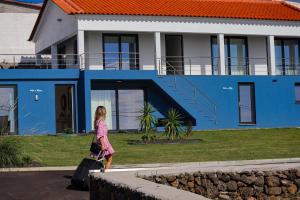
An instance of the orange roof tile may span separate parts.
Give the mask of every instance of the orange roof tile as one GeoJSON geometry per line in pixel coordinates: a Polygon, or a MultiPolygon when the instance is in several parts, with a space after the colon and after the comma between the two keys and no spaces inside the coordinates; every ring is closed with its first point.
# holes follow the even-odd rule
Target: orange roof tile
{"type": "Polygon", "coordinates": [[[114,15],[134,15],[157,16],[174,16],[197,17],[226,18],[256,19],[271,20],[279,20],[300,21],[300,10],[297,8],[283,1],[277,0],[52,0],[56,4],[68,14],[91,14],[114,15]]]}
{"type": "MultiPolygon", "coordinates": [[[[229,18],[244,19],[267,20],[299,21],[300,21],[300,10],[299,8],[288,3],[283,0],[51,0],[65,12],[70,15],[77,14],[122,15],[162,16],[200,17],[215,18],[229,18]]],[[[38,25],[46,7],[48,0],[45,0],[42,8],[33,30],[30,36],[29,40],[32,40],[38,25]]]]}

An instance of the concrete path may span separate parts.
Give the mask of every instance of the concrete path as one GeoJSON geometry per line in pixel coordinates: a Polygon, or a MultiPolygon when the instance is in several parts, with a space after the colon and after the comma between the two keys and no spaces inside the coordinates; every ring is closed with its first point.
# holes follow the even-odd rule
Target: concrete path
{"type": "MultiPolygon", "coordinates": [[[[162,199],[192,199],[206,199],[190,192],[180,191],[171,187],[157,184],[138,178],[137,175],[168,174],[177,174],[183,172],[200,171],[212,171],[221,170],[234,171],[258,169],[260,170],[296,168],[300,166],[300,158],[294,158],[292,159],[260,160],[244,161],[205,162],[181,163],[144,164],[138,165],[114,165],[113,169],[106,173],[92,172],[95,176],[106,179],[112,182],[125,185],[138,190],[147,194],[153,194],[162,199]]],[[[0,169],[0,199],[11,200],[43,199],[48,200],[56,199],[57,200],[63,199],[82,200],[89,199],[89,193],[85,191],[80,191],[70,186],[70,179],[76,166],[70,167],[45,167],[0,169]]]]}
{"type": "Polygon", "coordinates": [[[208,199],[193,193],[181,190],[165,185],[157,184],[138,177],[163,174],[178,174],[188,172],[190,173],[199,171],[203,172],[224,171],[231,171],[270,170],[283,170],[295,168],[300,168],[300,159],[295,159],[266,160],[240,161],[218,162],[193,163],[173,164],[162,164],[152,165],[152,168],[146,168],[150,165],[139,165],[138,168],[122,169],[113,169],[101,174],[98,170],[91,171],[91,175],[97,179],[101,179],[109,182],[115,185],[121,186],[129,189],[135,191],[154,197],[158,199],[167,200],[177,199],[178,200],[195,200],[208,199]]]}
{"type": "MultiPolygon", "coordinates": [[[[273,164],[271,163],[277,164],[296,163],[300,163],[300,158],[290,158],[286,159],[276,159],[254,160],[231,161],[222,161],[202,162],[198,162],[176,163],[161,163],[143,164],[139,164],[117,165],[113,165],[113,167],[112,171],[127,170],[127,169],[131,171],[134,170],[134,171],[138,171],[142,169],[156,169],[154,168],[161,169],[165,169],[181,167],[196,166],[200,167],[219,166],[237,166],[254,165],[252,164],[258,165],[273,164]]],[[[73,171],[78,167],[76,166],[64,166],[60,167],[40,167],[18,168],[0,168],[0,172],[15,172],[46,171],[66,171],[73,170],[73,171]]]]}

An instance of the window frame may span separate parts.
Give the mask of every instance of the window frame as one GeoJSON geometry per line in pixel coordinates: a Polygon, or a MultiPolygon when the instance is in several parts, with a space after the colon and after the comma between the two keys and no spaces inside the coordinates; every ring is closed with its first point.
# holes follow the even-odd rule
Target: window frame
{"type": "Polygon", "coordinates": [[[139,70],[140,68],[139,48],[139,39],[138,34],[131,34],[113,33],[104,33],[106,34],[102,34],[102,50],[103,56],[102,54],[103,66],[104,71],[106,69],[105,54],[106,56],[105,49],[105,37],[117,37],[118,39],[118,51],[120,51],[115,53],[118,53],[118,58],[119,66],[118,70],[122,70],[122,64],[121,47],[121,40],[122,36],[130,36],[134,37],[136,45],[136,56],[135,60],[136,66],[135,64],[135,69],[131,69],[131,68],[129,65],[130,70],[139,70]]]}
{"type": "Polygon", "coordinates": [[[110,132],[127,131],[136,131],[140,129],[120,129],[120,125],[119,106],[119,90],[139,90],[143,91],[143,94],[144,102],[148,102],[148,91],[146,87],[137,87],[127,86],[121,87],[113,85],[108,86],[105,84],[101,85],[103,86],[97,87],[99,86],[93,87],[92,85],[91,90],[110,90],[114,91],[115,95],[116,117],[116,125],[115,129],[110,130],[110,132]]]}
{"type": "Polygon", "coordinates": [[[255,87],[255,83],[253,82],[238,82],[238,102],[239,120],[239,125],[255,125],[257,124],[256,113],[256,104],[255,87]],[[250,86],[251,104],[251,111],[252,115],[251,122],[242,122],[241,120],[241,116],[240,99],[240,86],[250,86]]]}
{"type": "Polygon", "coordinates": [[[18,93],[18,89],[17,84],[0,84],[0,89],[3,88],[13,88],[14,90],[14,101],[16,101],[16,108],[14,112],[15,118],[15,131],[12,133],[10,134],[17,135],[19,134],[19,118],[18,114],[19,114],[18,110],[19,108],[18,93]]]}
{"type": "Polygon", "coordinates": [[[294,84],[294,88],[295,102],[296,104],[300,104],[300,97],[299,100],[297,100],[296,93],[296,89],[298,86],[300,91],[300,82],[298,82],[294,84]]]}
{"type": "MultiPolygon", "coordinates": [[[[294,40],[298,41],[298,58],[300,61],[300,39],[298,38],[293,38],[279,37],[275,37],[274,42],[276,48],[276,40],[279,41],[280,41],[281,55],[281,63],[280,63],[282,66],[282,73],[279,75],[286,75],[286,65],[285,60],[286,60],[284,47],[285,41],[290,40],[294,40]]],[[[275,59],[275,64],[276,70],[277,68],[276,57],[275,59]]],[[[297,68],[294,68],[294,74],[296,69],[297,68]]],[[[276,56],[276,51],[275,54],[276,56]]]]}
{"type": "MultiPolygon", "coordinates": [[[[244,36],[225,36],[224,39],[224,49],[225,61],[225,65],[226,65],[226,61],[228,61],[228,65],[226,67],[227,69],[227,75],[232,75],[231,70],[231,60],[230,43],[230,39],[243,39],[245,42],[246,58],[245,56],[246,61],[246,65],[245,74],[243,75],[248,75],[250,74],[249,65],[249,50],[248,41],[248,37],[244,36]],[[228,53],[229,57],[228,58],[225,54],[225,47],[228,51],[228,53]]],[[[213,35],[210,40],[211,42],[211,58],[212,74],[215,75],[214,72],[214,68],[213,70],[214,63],[213,61],[215,57],[213,55],[213,40],[218,38],[216,37],[218,36],[213,35]]],[[[218,69],[219,74],[220,73],[220,69],[218,69]]],[[[217,43],[218,45],[218,40],[217,43]]]]}

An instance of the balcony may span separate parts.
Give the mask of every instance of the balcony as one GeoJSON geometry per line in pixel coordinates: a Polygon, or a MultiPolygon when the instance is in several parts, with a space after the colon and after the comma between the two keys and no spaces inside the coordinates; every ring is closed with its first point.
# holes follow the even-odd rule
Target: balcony
{"type": "MultiPolygon", "coordinates": [[[[154,58],[154,55],[142,55],[136,52],[132,53],[114,52],[104,52],[106,53],[90,54],[86,53],[81,55],[75,54],[59,54],[55,55],[45,54],[41,55],[23,54],[0,54],[0,69],[6,70],[7,69],[70,69],[93,70],[157,70],[158,75],[221,75],[220,58],[216,57],[200,57],[178,56],[166,56],[159,58],[154,58]]],[[[269,59],[264,57],[258,58],[248,57],[244,58],[240,57],[225,57],[225,75],[270,75],[270,70],[269,59]]],[[[291,58],[281,59],[276,59],[276,75],[300,75],[300,64],[298,60],[291,58]]]]}

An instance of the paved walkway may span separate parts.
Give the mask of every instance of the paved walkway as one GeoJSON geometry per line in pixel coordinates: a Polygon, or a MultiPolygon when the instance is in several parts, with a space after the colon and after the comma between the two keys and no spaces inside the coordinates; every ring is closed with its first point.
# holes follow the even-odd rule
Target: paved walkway
{"type": "MultiPolygon", "coordinates": [[[[109,180],[115,183],[125,184],[127,186],[134,188],[139,188],[139,190],[147,194],[154,193],[162,199],[173,199],[171,197],[178,199],[202,199],[192,193],[180,191],[172,187],[156,184],[136,177],[136,175],[165,174],[186,172],[193,171],[214,171],[218,170],[227,171],[234,171],[258,169],[260,170],[279,169],[297,168],[300,167],[300,158],[295,158],[293,159],[259,160],[245,161],[204,162],[184,163],[167,163],[132,165],[115,165],[114,168],[107,173],[103,173],[93,172],[95,176],[109,180]]],[[[70,186],[70,177],[72,176],[75,166],[69,167],[49,167],[27,168],[22,168],[0,169],[0,199],[11,200],[32,200],[36,199],[51,200],[85,200],[89,199],[89,192],[76,190],[70,186]]]]}
{"type": "Polygon", "coordinates": [[[89,200],[89,191],[84,191],[76,190],[70,186],[70,178],[74,171],[49,171],[43,172],[40,171],[36,172],[18,172],[0,173],[0,199],[7,200],[89,200]]]}

